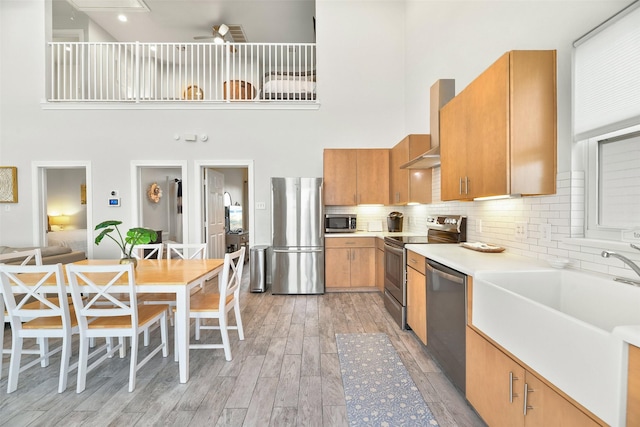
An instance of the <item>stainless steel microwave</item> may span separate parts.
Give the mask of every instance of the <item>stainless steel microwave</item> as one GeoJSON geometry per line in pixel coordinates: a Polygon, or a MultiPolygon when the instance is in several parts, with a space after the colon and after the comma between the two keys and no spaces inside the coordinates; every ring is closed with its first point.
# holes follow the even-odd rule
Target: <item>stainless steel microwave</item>
{"type": "Polygon", "coordinates": [[[357,223],[356,214],[325,214],[325,233],[338,233],[355,232],[357,223]]]}

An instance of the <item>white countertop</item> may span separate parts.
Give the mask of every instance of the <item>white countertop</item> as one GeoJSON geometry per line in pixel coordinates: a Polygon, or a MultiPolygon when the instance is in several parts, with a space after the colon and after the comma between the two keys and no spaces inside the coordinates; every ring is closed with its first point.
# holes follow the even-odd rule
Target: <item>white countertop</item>
{"type": "Polygon", "coordinates": [[[547,270],[551,268],[546,262],[531,258],[509,253],[508,250],[498,253],[490,253],[471,250],[463,247],[458,244],[409,244],[404,247],[428,258],[468,275],[474,275],[480,271],[513,270],[523,270],[542,269],[547,270]]]}
{"type": "Polygon", "coordinates": [[[344,237],[372,237],[383,238],[387,236],[417,236],[424,235],[424,233],[402,232],[395,232],[373,231],[355,231],[357,232],[345,233],[325,233],[325,238],[344,237]]]}

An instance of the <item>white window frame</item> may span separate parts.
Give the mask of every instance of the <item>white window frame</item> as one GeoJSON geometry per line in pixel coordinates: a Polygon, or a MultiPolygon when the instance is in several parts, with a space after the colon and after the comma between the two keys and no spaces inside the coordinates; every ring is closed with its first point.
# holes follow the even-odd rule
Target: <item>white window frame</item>
{"type": "Polygon", "coordinates": [[[622,231],[629,230],[629,227],[622,228],[606,227],[598,225],[598,215],[599,209],[598,191],[599,185],[598,180],[599,176],[598,163],[598,142],[607,139],[615,138],[636,132],[640,132],[640,125],[636,125],[628,128],[622,129],[598,136],[586,140],[587,160],[585,171],[586,178],[585,225],[585,238],[615,241],[622,241],[622,231]]]}

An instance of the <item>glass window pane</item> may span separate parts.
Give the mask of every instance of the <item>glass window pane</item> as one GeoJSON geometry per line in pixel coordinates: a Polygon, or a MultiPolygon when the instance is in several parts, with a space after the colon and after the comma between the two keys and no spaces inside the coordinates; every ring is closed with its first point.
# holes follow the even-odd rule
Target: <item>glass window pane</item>
{"type": "Polygon", "coordinates": [[[599,206],[598,225],[620,229],[625,229],[640,226],[640,133],[635,133],[618,138],[600,141],[598,145],[599,170],[599,192],[598,196],[599,206]]]}

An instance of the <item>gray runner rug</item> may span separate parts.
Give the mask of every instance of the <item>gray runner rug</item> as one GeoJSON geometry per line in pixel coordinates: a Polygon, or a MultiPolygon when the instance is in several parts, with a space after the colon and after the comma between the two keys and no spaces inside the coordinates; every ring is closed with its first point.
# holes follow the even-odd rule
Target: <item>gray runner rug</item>
{"type": "Polygon", "coordinates": [[[382,333],[370,334],[336,334],[337,346],[345,395],[348,419],[351,426],[439,426],[386,334],[382,333]]]}

